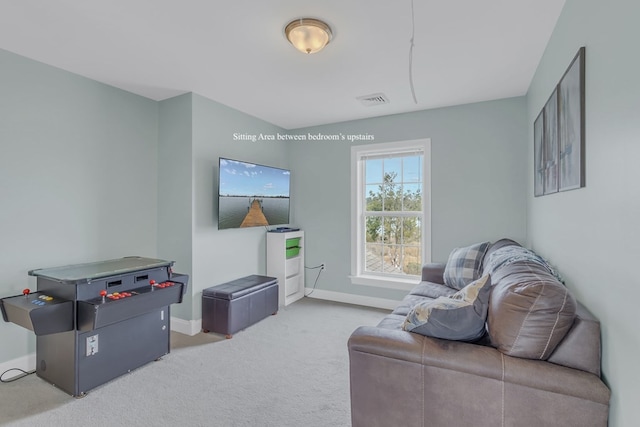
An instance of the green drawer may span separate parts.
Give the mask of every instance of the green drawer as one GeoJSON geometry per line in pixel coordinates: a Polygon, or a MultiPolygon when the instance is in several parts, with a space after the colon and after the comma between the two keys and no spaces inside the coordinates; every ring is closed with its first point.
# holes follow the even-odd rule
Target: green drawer
{"type": "Polygon", "coordinates": [[[298,238],[294,238],[286,239],[286,248],[288,249],[296,247],[299,247],[300,239],[301,239],[299,236],[298,238]]]}
{"type": "Polygon", "coordinates": [[[290,258],[294,257],[298,255],[301,248],[299,247],[293,247],[291,248],[287,248],[286,251],[286,258],[290,258]]]}

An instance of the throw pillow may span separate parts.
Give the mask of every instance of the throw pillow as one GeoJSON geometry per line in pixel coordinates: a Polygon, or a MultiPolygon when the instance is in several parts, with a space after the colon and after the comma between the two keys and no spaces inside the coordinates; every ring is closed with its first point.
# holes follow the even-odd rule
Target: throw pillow
{"type": "Polygon", "coordinates": [[[446,264],[443,276],[444,282],[449,287],[460,290],[472,282],[480,277],[482,262],[486,252],[491,242],[484,242],[472,245],[468,247],[454,249],[450,254],[446,264]]]}
{"type": "Polygon", "coordinates": [[[439,297],[433,300],[427,300],[419,303],[410,310],[403,325],[403,330],[438,338],[463,341],[474,341],[484,336],[491,285],[490,276],[486,275],[468,285],[463,289],[448,297],[439,297]]]}

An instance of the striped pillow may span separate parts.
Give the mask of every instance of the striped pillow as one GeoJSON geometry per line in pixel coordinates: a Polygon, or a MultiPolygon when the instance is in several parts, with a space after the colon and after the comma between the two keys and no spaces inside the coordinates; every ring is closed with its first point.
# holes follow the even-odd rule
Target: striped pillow
{"type": "Polygon", "coordinates": [[[491,242],[482,242],[467,247],[454,249],[449,256],[445,269],[443,277],[445,285],[458,290],[463,288],[480,277],[483,258],[491,242]]]}

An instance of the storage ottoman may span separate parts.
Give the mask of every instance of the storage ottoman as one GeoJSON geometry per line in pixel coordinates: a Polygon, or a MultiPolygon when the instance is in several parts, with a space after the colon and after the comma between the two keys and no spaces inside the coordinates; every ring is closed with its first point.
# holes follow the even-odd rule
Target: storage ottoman
{"type": "Polygon", "coordinates": [[[202,296],[202,328],[204,333],[213,332],[223,334],[230,339],[233,334],[261,320],[270,315],[278,313],[278,284],[276,278],[258,275],[252,275],[243,278],[205,289],[202,296]]]}

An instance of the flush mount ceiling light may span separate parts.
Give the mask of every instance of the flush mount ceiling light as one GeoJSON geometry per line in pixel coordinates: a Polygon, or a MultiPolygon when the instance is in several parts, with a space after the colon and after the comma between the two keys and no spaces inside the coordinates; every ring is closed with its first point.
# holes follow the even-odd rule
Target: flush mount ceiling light
{"type": "Polygon", "coordinates": [[[285,29],[285,34],[290,43],[300,51],[308,54],[315,53],[323,49],[332,39],[332,32],[329,26],[325,23],[319,20],[310,18],[295,19],[287,25],[285,29]]]}

